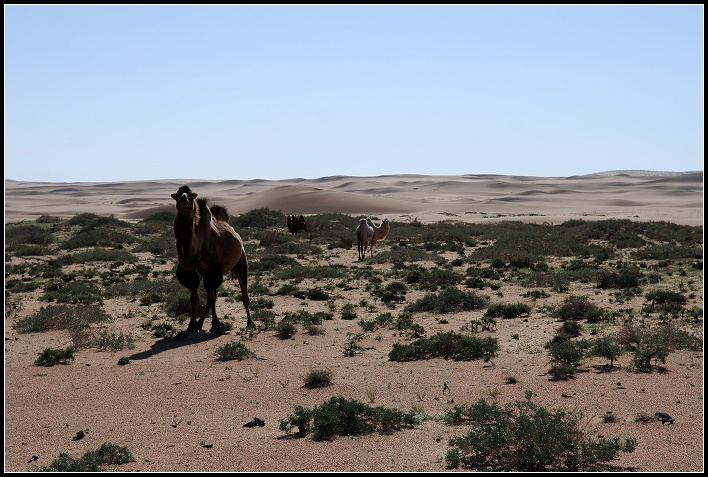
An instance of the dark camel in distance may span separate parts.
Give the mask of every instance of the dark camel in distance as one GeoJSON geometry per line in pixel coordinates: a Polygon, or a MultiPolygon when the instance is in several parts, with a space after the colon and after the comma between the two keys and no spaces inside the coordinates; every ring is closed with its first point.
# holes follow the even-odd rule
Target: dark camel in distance
{"type": "Polygon", "coordinates": [[[170,196],[176,201],[177,214],[174,221],[174,230],[178,259],[176,275],[180,283],[190,290],[191,317],[187,332],[197,332],[202,329],[204,320],[210,309],[212,314],[212,323],[211,332],[223,332],[223,326],[217,317],[215,308],[216,298],[216,290],[221,284],[225,273],[229,272],[238,279],[242,295],[242,299],[247,315],[247,326],[252,328],[253,324],[250,314],[247,286],[248,262],[241,238],[228,223],[229,215],[225,207],[217,205],[209,206],[206,198],[200,198],[185,184],[170,196]],[[196,317],[196,312],[199,301],[197,290],[202,277],[207,294],[207,305],[198,321],[196,317]]]}
{"type": "Polygon", "coordinates": [[[287,215],[287,226],[290,232],[294,235],[300,230],[308,231],[307,227],[307,223],[303,215],[300,213],[299,217],[294,215],[287,215]]]}

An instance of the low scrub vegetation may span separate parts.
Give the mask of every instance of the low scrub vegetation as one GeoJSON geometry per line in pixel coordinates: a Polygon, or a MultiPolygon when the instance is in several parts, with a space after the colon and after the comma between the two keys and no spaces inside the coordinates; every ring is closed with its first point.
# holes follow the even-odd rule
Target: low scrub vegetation
{"type": "Polygon", "coordinates": [[[590,470],[600,463],[612,461],[622,453],[631,453],[637,448],[637,441],[632,438],[593,439],[585,434],[581,422],[582,414],[559,409],[549,410],[526,399],[502,406],[482,400],[468,406],[457,406],[446,414],[445,419],[450,424],[469,424],[474,428],[465,435],[450,439],[445,461],[449,468],[485,469],[511,471],[567,471],[590,470]]]}
{"type": "Polygon", "coordinates": [[[75,351],[75,347],[68,347],[66,348],[57,348],[59,349],[48,348],[44,349],[39,355],[34,364],[38,366],[53,366],[56,364],[67,364],[75,359],[74,355],[75,351]]]}
{"type": "MultiPolygon", "coordinates": [[[[241,339],[205,347],[217,362],[256,358],[250,342],[281,348],[312,346],[313,357],[324,341],[340,354],[332,362],[320,360],[303,376],[296,393],[310,396],[339,386],[328,367],[343,372],[375,355],[398,373],[411,367],[406,362],[433,359],[497,361],[498,355],[545,353],[541,362],[551,380],[584,379],[585,371],[605,373],[618,383],[617,373],[676,371],[669,356],[678,350],[702,351],[702,228],[622,220],[571,220],[557,226],[506,221],[480,224],[448,222],[427,225],[416,220],[393,222],[390,235],[376,246],[375,255],[357,263],[353,236],[359,219],[342,213],[308,215],[308,232],[288,233],[283,212],[260,208],[230,219],[244,239],[249,261],[249,296],[256,329],[228,331],[241,339]],[[527,338],[524,331],[546,326],[535,338],[527,338]]],[[[5,318],[22,341],[27,333],[68,334],[70,347],[54,349],[39,345],[24,357],[29,365],[71,364],[77,351],[83,359],[87,348],[112,351],[183,337],[191,309],[189,293],[175,279],[174,212],[160,213],[134,224],[93,214],[81,214],[69,220],[47,217],[5,226],[5,318]],[[125,332],[134,322],[138,337],[125,332]]],[[[590,470],[637,445],[632,439],[591,439],[579,429],[579,414],[543,408],[529,401],[498,405],[494,402],[457,403],[440,419],[452,426],[470,426],[468,434],[451,439],[444,463],[450,467],[467,470],[590,470]]],[[[414,426],[423,414],[373,407],[339,396],[311,409],[296,406],[292,414],[280,422],[280,429],[291,437],[310,436],[315,440],[393,432],[414,426]]],[[[243,314],[239,286],[232,281],[219,289],[218,313],[227,327],[241,320],[227,313],[243,314]]],[[[76,459],[64,455],[44,470],[92,471],[107,463],[93,455],[76,459]]],[[[524,374],[510,368],[505,379],[505,392],[525,382],[524,374]]],[[[387,382],[366,389],[371,403],[387,382]]],[[[284,392],[293,390],[288,377],[281,382],[284,392]]],[[[198,315],[206,307],[202,287],[198,315]]],[[[229,370],[239,364],[211,364],[229,370]]],[[[548,383],[554,394],[562,383],[548,383]]]]}
{"type": "Polygon", "coordinates": [[[127,446],[120,446],[108,443],[104,443],[98,449],[86,451],[80,458],[73,458],[67,453],[63,453],[47,467],[38,470],[42,471],[73,472],[98,472],[108,470],[100,466],[107,465],[113,466],[136,461],[127,446]]]}
{"type": "Polygon", "coordinates": [[[395,409],[380,407],[372,407],[353,399],[349,400],[337,395],[319,406],[309,409],[299,406],[295,406],[294,413],[287,418],[280,421],[280,430],[289,434],[297,428],[297,436],[312,435],[313,440],[317,441],[330,440],[337,436],[357,436],[369,434],[376,432],[383,433],[391,433],[401,429],[413,427],[418,421],[413,411],[405,412],[395,409]]]}
{"type": "Polygon", "coordinates": [[[464,335],[452,331],[439,333],[429,338],[425,337],[420,338],[409,344],[395,343],[388,356],[391,361],[409,361],[435,358],[437,357],[458,360],[475,360],[482,359],[486,362],[495,356],[499,348],[495,338],[484,338],[468,335],[464,335]]]}
{"type": "Polygon", "coordinates": [[[215,352],[218,361],[240,360],[253,357],[254,357],[255,353],[248,349],[243,343],[239,343],[230,340],[230,342],[218,347],[215,352]]]}

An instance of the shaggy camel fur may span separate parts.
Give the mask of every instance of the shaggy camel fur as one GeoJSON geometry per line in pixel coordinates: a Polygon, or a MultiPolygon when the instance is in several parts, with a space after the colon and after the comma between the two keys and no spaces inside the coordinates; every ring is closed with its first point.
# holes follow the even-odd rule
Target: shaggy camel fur
{"type": "Polygon", "coordinates": [[[308,231],[307,226],[307,222],[302,214],[298,216],[292,215],[287,215],[287,226],[290,232],[294,235],[300,230],[308,231]]]}
{"type": "Polygon", "coordinates": [[[384,219],[379,227],[376,227],[373,223],[369,217],[366,223],[375,230],[373,237],[370,242],[371,251],[371,255],[373,254],[373,250],[375,245],[378,241],[384,240],[387,236],[390,230],[389,223],[388,219],[384,219]]]}
{"type": "Polygon", "coordinates": [[[358,256],[359,260],[363,260],[365,257],[367,244],[371,243],[371,241],[374,235],[374,228],[367,223],[367,219],[362,218],[356,230],[355,235],[358,251],[358,256]]]}
{"type": "Polygon", "coordinates": [[[242,240],[228,223],[229,215],[226,208],[218,205],[209,206],[206,198],[197,198],[197,194],[186,185],[181,187],[170,196],[176,201],[177,214],[174,221],[174,230],[178,259],[176,274],[180,283],[190,290],[191,318],[187,332],[197,332],[202,329],[204,320],[210,309],[212,316],[211,332],[222,332],[223,327],[217,317],[215,308],[216,298],[216,290],[223,281],[223,274],[229,272],[238,279],[242,294],[242,299],[247,315],[247,326],[252,327],[247,289],[248,262],[242,240]],[[197,290],[202,277],[207,294],[207,305],[198,321],[196,315],[199,298],[197,290]]]}

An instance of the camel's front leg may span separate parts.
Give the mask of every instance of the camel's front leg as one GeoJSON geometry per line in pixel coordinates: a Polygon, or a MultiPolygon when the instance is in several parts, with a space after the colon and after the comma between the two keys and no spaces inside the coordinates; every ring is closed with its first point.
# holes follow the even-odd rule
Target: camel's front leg
{"type": "Polygon", "coordinates": [[[178,265],[176,272],[179,283],[190,290],[190,303],[191,307],[190,320],[187,331],[191,333],[198,332],[201,328],[203,322],[203,318],[198,324],[196,318],[197,307],[200,300],[197,292],[200,281],[200,278],[197,272],[193,270],[187,270],[178,265]]]}
{"type": "MultiPolygon", "coordinates": [[[[191,310],[190,321],[187,330],[190,333],[195,333],[201,330],[203,325],[204,317],[204,312],[201,317],[198,321],[196,317],[197,311],[197,307],[200,300],[198,294],[196,287],[195,289],[190,289],[190,298],[191,310]]],[[[207,310],[205,307],[205,312],[207,310]]]]}
{"type": "Polygon", "coordinates": [[[211,311],[212,315],[212,326],[209,332],[214,332],[219,333],[223,332],[223,326],[217,317],[215,306],[216,300],[216,289],[220,286],[223,281],[223,272],[220,264],[216,263],[211,265],[204,277],[204,283],[207,293],[207,304],[199,322],[200,329],[208,312],[211,311]]]}

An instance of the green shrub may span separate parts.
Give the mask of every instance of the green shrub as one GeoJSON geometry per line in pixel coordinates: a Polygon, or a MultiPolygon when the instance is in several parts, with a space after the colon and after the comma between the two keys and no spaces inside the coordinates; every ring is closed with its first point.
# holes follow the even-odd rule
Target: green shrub
{"type": "Polygon", "coordinates": [[[23,222],[16,224],[7,224],[5,227],[5,246],[16,246],[21,244],[44,245],[51,244],[54,240],[53,236],[48,227],[30,223],[23,222]]]}
{"type": "Polygon", "coordinates": [[[304,279],[308,278],[312,279],[321,280],[329,278],[348,278],[348,272],[342,268],[325,266],[303,266],[299,265],[288,268],[282,268],[275,271],[274,278],[282,280],[304,279]]]}
{"type": "Polygon", "coordinates": [[[561,362],[556,362],[549,367],[548,372],[553,380],[566,380],[575,375],[576,369],[574,365],[561,362]]]}
{"type": "Polygon", "coordinates": [[[13,328],[19,333],[42,332],[54,329],[81,329],[86,327],[93,323],[104,322],[110,320],[110,316],[105,312],[101,306],[93,305],[77,304],[79,305],[50,305],[46,307],[41,307],[40,310],[30,315],[15,322],[13,328]]]}
{"type": "Polygon", "coordinates": [[[250,357],[254,357],[256,355],[251,351],[242,343],[237,343],[232,341],[217,348],[215,353],[219,361],[238,360],[242,360],[250,357]]]}
{"type": "Polygon", "coordinates": [[[73,458],[66,453],[61,453],[58,459],[54,460],[49,466],[41,469],[43,471],[74,472],[97,472],[106,470],[99,465],[118,465],[135,461],[127,446],[119,446],[108,443],[104,443],[96,450],[88,450],[84,455],[77,459],[73,458]]]}
{"type": "Polygon", "coordinates": [[[591,345],[585,340],[574,341],[569,339],[554,339],[545,344],[545,348],[549,350],[549,353],[552,363],[562,363],[566,365],[578,366],[582,361],[585,356],[585,351],[591,345]]]}
{"type": "Polygon", "coordinates": [[[85,281],[72,281],[68,282],[61,280],[55,280],[47,284],[42,298],[47,301],[55,301],[60,303],[83,304],[87,305],[103,303],[103,296],[101,291],[96,284],[85,281]]]}
{"type": "Polygon", "coordinates": [[[653,307],[655,305],[674,304],[685,305],[687,302],[687,298],[680,293],[670,291],[666,290],[652,290],[645,295],[646,300],[651,302],[653,307]]]}
{"type": "Polygon", "coordinates": [[[100,350],[116,351],[123,349],[134,349],[135,338],[129,333],[124,335],[122,332],[116,333],[111,331],[106,328],[102,328],[97,330],[91,330],[87,329],[81,330],[75,330],[72,334],[72,339],[77,346],[96,348],[100,350]]]}
{"type": "Polygon", "coordinates": [[[571,337],[575,337],[580,336],[583,328],[581,323],[574,321],[569,321],[563,323],[556,333],[560,334],[564,334],[571,337]]]}
{"type": "Polygon", "coordinates": [[[611,337],[603,337],[595,340],[589,352],[591,356],[603,357],[610,360],[609,367],[613,367],[613,362],[623,354],[623,348],[616,343],[616,340],[611,337]]]}
{"type": "Polygon", "coordinates": [[[443,421],[449,425],[456,425],[465,424],[471,422],[490,422],[498,420],[502,418],[506,411],[495,404],[488,404],[484,399],[480,399],[474,404],[457,404],[450,410],[446,411],[443,417],[443,421]]]}
{"type": "Polygon", "coordinates": [[[326,301],[330,299],[330,295],[324,291],[316,288],[312,288],[307,290],[306,295],[307,299],[318,301],[326,301]]]}
{"type": "MultiPolygon", "coordinates": [[[[632,340],[635,344],[634,355],[632,361],[632,367],[637,371],[652,371],[651,359],[655,365],[660,361],[665,364],[667,356],[676,349],[702,350],[702,339],[682,330],[671,324],[662,324],[651,328],[635,330],[632,340]]],[[[627,336],[622,336],[626,340],[627,336]]]]}
{"type": "Polygon", "coordinates": [[[495,318],[499,317],[507,319],[514,318],[524,315],[528,315],[531,311],[531,307],[523,303],[505,304],[497,303],[489,306],[484,316],[495,318]]]}
{"type": "Polygon", "coordinates": [[[286,226],[286,216],[282,211],[276,210],[272,210],[268,208],[261,208],[257,209],[254,209],[237,217],[230,217],[230,224],[235,228],[266,228],[276,226],[286,226]]]}
{"type": "Polygon", "coordinates": [[[44,349],[39,355],[34,364],[38,366],[52,366],[56,364],[67,364],[75,359],[74,355],[75,351],[75,347],[71,347],[57,349],[49,348],[44,349]]]}
{"type": "Polygon", "coordinates": [[[450,439],[445,461],[449,468],[490,468],[497,470],[539,471],[548,470],[559,470],[574,471],[582,469],[591,469],[599,462],[607,462],[617,458],[620,452],[630,453],[636,449],[637,443],[634,438],[626,438],[623,444],[619,438],[594,440],[584,434],[580,424],[582,415],[564,410],[548,410],[529,401],[511,403],[502,408],[496,403],[488,404],[482,400],[461,412],[465,422],[469,422],[475,427],[468,434],[450,439]]]}
{"type": "Polygon", "coordinates": [[[454,287],[449,287],[436,294],[428,294],[414,303],[406,307],[406,311],[415,312],[428,312],[451,313],[463,311],[468,311],[483,308],[488,302],[488,297],[478,295],[473,292],[468,292],[462,291],[454,287]]]}
{"type": "Polygon", "coordinates": [[[640,285],[639,276],[635,273],[630,272],[620,273],[609,273],[604,271],[600,273],[600,277],[597,286],[600,288],[618,288],[622,289],[638,287],[640,285]]]}
{"type": "Polygon", "coordinates": [[[355,310],[355,306],[351,303],[347,303],[342,307],[341,314],[342,319],[348,320],[352,320],[357,318],[357,315],[355,310]]]}
{"type": "Polygon", "coordinates": [[[296,406],[294,415],[280,421],[280,430],[289,433],[296,427],[300,436],[310,433],[315,441],[330,440],[337,436],[356,436],[369,434],[374,432],[389,433],[405,428],[413,427],[418,422],[413,411],[407,412],[381,407],[372,407],[355,400],[348,400],[339,395],[310,410],[296,406]]]}
{"type": "Polygon", "coordinates": [[[297,328],[291,321],[287,319],[282,319],[275,327],[276,334],[281,340],[290,339],[297,332],[297,328]]]}
{"type": "Polygon", "coordinates": [[[260,258],[260,260],[255,261],[251,261],[249,256],[249,273],[253,273],[255,274],[267,271],[272,271],[287,267],[298,266],[299,262],[293,258],[286,255],[278,254],[269,254],[260,258]]]}
{"type": "Polygon", "coordinates": [[[347,342],[344,347],[344,353],[343,353],[345,357],[351,357],[363,352],[364,349],[359,343],[364,336],[363,333],[356,333],[358,334],[353,334],[347,342]]]}
{"type": "Polygon", "coordinates": [[[173,224],[176,214],[175,212],[163,211],[164,212],[159,212],[152,214],[141,221],[142,222],[155,222],[169,224],[173,224]]]}
{"type": "Polygon", "coordinates": [[[66,250],[73,250],[78,248],[91,247],[107,247],[120,248],[125,244],[135,243],[140,241],[132,235],[128,233],[112,229],[87,229],[77,233],[76,235],[61,243],[60,248],[66,250]]]}
{"type": "Polygon", "coordinates": [[[471,360],[482,359],[486,362],[495,356],[499,348],[495,338],[481,338],[474,336],[462,335],[451,331],[439,333],[430,338],[422,337],[409,344],[395,343],[388,356],[391,361],[409,361],[439,357],[447,359],[462,360],[471,360]]]}
{"type": "Polygon", "coordinates": [[[587,316],[594,317],[598,310],[598,306],[591,302],[585,297],[570,296],[565,299],[564,302],[555,309],[552,314],[561,320],[575,320],[587,318],[587,316]]]}
{"type": "Polygon", "coordinates": [[[157,338],[169,338],[173,337],[179,333],[179,331],[172,324],[162,322],[151,326],[150,330],[153,336],[157,338]]]}

